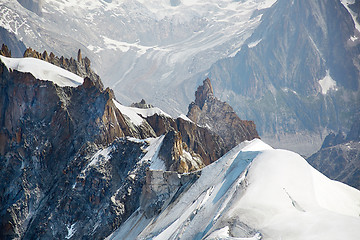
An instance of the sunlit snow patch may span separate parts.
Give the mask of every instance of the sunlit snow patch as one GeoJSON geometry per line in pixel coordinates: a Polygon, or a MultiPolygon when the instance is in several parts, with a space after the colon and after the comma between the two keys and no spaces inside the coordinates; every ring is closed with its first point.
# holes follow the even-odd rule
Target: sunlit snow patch
{"type": "Polygon", "coordinates": [[[69,224],[65,227],[67,227],[67,232],[68,230],[67,236],[65,236],[66,239],[70,239],[75,233],[76,231],[75,227],[76,223],[75,223],[71,225],[69,224]]]}
{"type": "Polygon", "coordinates": [[[259,39],[259,40],[252,42],[248,44],[248,48],[252,48],[258,45],[262,40],[263,39],[259,39]]]}
{"type": "Polygon", "coordinates": [[[145,149],[147,153],[145,155],[142,159],[141,161],[145,161],[150,162],[150,169],[153,170],[164,170],[164,172],[166,168],[164,162],[159,158],[158,157],[158,153],[162,144],[165,135],[162,135],[162,136],[155,138],[148,139],[146,140],[149,144],[149,146],[145,149]]]}
{"type": "Polygon", "coordinates": [[[178,118],[180,118],[184,120],[189,122],[194,123],[194,122],[185,115],[184,114],[180,114],[178,118]]]}
{"type": "Polygon", "coordinates": [[[357,14],[353,11],[350,9],[348,5],[356,3],[355,2],[355,0],[340,0],[340,1],[343,5],[348,11],[351,15],[353,19],[353,21],[355,25],[356,30],[360,32],[360,25],[356,19],[357,18],[357,14]]]}
{"type": "Polygon", "coordinates": [[[332,79],[329,73],[329,70],[326,71],[326,75],[323,79],[319,80],[319,83],[321,87],[321,91],[323,95],[327,94],[329,90],[334,90],[336,91],[337,89],[335,80],[332,79]]]}
{"type": "Polygon", "coordinates": [[[113,101],[115,105],[123,115],[125,115],[129,118],[132,123],[138,126],[142,124],[144,120],[141,116],[138,115],[134,109],[135,108],[125,106],[121,104],[115,100],[113,98],[113,101]]]}
{"type": "Polygon", "coordinates": [[[359,39],[358,38],[357,36],[351,36],[350,39],[353,43],[354,42],[359,39]]]}
{"type": "Polygon", "coordinates": [[[132,123],[138,126],[142,124],[145,118],[155,115],[155,114],[171,118],[171,116],[160,109],[156,107],[144,109],[140,108],[132,107],[128,107],[121,104],[115,100],[113,100],[114,104],[118,108],[120,112],[128,117],[132,123]]]}
{"type": "Polygon", "coordinates": [[[27,72],[32,74],[36,78],[40,80],[46,80],[51,81],[61,87],[68,86],[72,87],[76,87],[82,84],[84,80],[83,78],[62,68],[56,66],[52,64],[39,59],[33,58],[9,58],[2,56],[0,56],[1,61],[5,64],[8,69],[17,70],[17,71],[26,73],[27,72]]]}

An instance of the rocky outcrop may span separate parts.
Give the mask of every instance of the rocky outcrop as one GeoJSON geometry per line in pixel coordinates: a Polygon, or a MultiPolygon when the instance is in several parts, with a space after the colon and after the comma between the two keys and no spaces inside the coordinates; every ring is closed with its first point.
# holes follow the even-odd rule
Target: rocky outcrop
{"type": "Polygon", "coordinates": [[[0,51],[0,55],[7,57],[11,57],[11,52],[7,46],[8,45],[2,44],[1,50],[0,51]]]}
{"type": "Polygon", "coordinates": [[[42,54],[31,48],[27,48],[22,57],[31,57],[40,59],[53,64],[57,66],[65,69],[82,77],[87,77],[99,88],[104,88],[103,84],[99,76],[90,68],[91,62],[87,57],[82,58],[81,49],[78,50],[77,60],[71,57],[70,59],[62,57],[64,56],[59,57],[55,56],[51,51],[49,55],[45,50],[42,54]]]}
{"type": "MultiPolygon", "coordinates": [[[[144,209],[149,215],[188,184],[186,179],[175,181],[171,176],[197,170],[221,157],[226,151],[223,141],[218,135],[187,120],[156,114],[146,117],[140,125],[133,123],[129,117],[121,112],[114,102],[114,93],[109,89],[103,89],[101,82],[85,77],[83,84],[77,87],[60,87],[52,82],[37,79],[29,73],[24,73],[9,69],[0,61],[0,166],[0,233],[0,239],[100,239],[112,232],[132,214],[140,205],[140,197],[143,187],[148,194],[144,203],[144,209]],[[158,156],[165,164],[164,178],[174,180],[168,189],[155,189],[156,181],[151,177],[145,178],[147,169],[152,162],[142,160],[150,143],[143,139],[165,135],[158,156]],[[149,178],[148,185],[144,185],[149,178]]],[[[61,66],[78,73],[90,66],[78,51],[78,60],[59,58],[45,52],[41,54],[28,48],[25,56],[34,57],[57,63],[61,66]]]]}
{"type": "Polygon", "coordinates": [[[251,140],[255,138],[259,138],[256,128],[255,123],[252,121],[241,120],[234,111],[232,107],[228,104],[219,100],[214,96],[214,92],[209,77],[203,81],[203,85],[199,86],[195,94],[195,102],[192,102],[189,106],[189,110],[187,116],[195,123],[201,126],[206,127],[220,136],[225,142],[227,149],[230,149],[245,140],[251,140]]]}
{"type": "Polygon", "coordinates": [[[345,133],[340,132],[337,134],[331,133],[326,137],[320,150],[308,158],[307,161],[315,168],[330,178],[336,180],[340,181],[356,188],[360,190],[360,121],[356,121],[345,138],[345,133]]]}
{"type": "Polygon", "coordinates": [[[143,188],[141,197],[140,201],[141,211],[145,216],[146,218],[150,218],[156,215],[170,203],[172,198],[175,199],[181,193],[189,187],[201,176],[201,172],[194,173],[181,175],[175,172],[171,171],[148,170],[146,173],[146,181],[143,188]]]}
{"type": "Polygon", "coordinates": [[[180,133],[182,141],[189,149],[193,150],[196,154],[200,155],[204,164],[207,165],[215,161],[225,154],[228,150],[223,140],[215,133],[204,127],[200,127],[194,123],[180,118],[175,119],[155,114],[146,118],[146,120],[153,129],[158,136],[166,133],[170,131],[175,131],[180,133]]]}
{"type": "Polygon", "coordinates": [[[187,143],[183,142],[180,131],[171,130],[165,135],[162,146],[160,147],[158,156],[164,163],[167,170],[176,172],[181,173],[186,173],[201,169],[205,166],[205,165],[201,156],[188,148],[187,143]]]}
{"type": "Polygon", "coordinates": [[[329,130],[337,133],[340,129],[349,129],[352,123],[351,119],[358,113],[360,108],[359,93],[359,57],[360,51],[357,31],[352,18],[350,14],[341,2],[336,0],[321,0],[317,1],[305,0],[278,0],[262,15],[260,24],[234,57],[226,58],[213,65],[209,72],[215,91],[221,99],[228,101],[239,115],[247,119],[253,119],[256,123],[259,134],[266,142],[271,142],[274,147],[285,148],[309,156],[318,150],[329,130]],[[325,83],[332,82],[332,86],[329,90],[325,83]]]}
{"type": "Polygon", "coordinates": [[[135,143],[125,139],[125,136],[144,138],[155,136],[149,124],[135,129],[114,105],[112,91],[108,89],[103,90],[87,77],[82,85],[76,88],[56,86],[53,82],[36,80],[31,74],[8,70],[4,64],[0,63],[0,163],[2,167],[0,171],[0,239],[25,239],[76,238],[85,237],[98,239],[115,229],[139,206],[139,197],[144,180],[145,170],[149,163],[139,163],[146,147],[146,143],[135,143]]]}
{"type": "Polygon", "coordinates": [[[26,49],[25,45],[20,41],[17,38],[15,34],[11,33],[4,28],[0,26],[0,43],[2,46],[2,50],[0,51],[0,55],[2,55],[8,57],[21,57],[26,49]],[[7,50],[3,49],[6,48],[7,50]],[[11,49],[12,51],[9,50],[11,49]]]}
{"type": "Polygon", "coordinates": [[[42,0],[17,0],[23,7],[37,14],[37,15],[42,16],[42,4],[43,6],[42,0]]]}
{"type": "Polygon", "coordinates": [[[146,102],[143,98],[140,102],[136,103],[132,103],[131,106],[132,107],[140,108],[144,109],[153,108],[154,106],[150,104],[146,103],[146,102]]]}

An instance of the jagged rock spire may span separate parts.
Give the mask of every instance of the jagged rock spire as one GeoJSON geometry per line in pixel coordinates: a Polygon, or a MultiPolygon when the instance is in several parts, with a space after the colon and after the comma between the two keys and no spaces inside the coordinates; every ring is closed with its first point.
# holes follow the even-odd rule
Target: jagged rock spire
{"type": "Polygon", "coordinates": [[[3,44],[2,43],[2,47],[0,51],[0,55],[2,55],[6,57],[11,57],[11,52],[8,48],[7,45],[3,44]]]}
{"type": "Polygon", "coordinates": [[[77,61],[81,63],[82,63],[82,58],[81,49],[78,50],[77,61]]]}
{"type": "Polygon", "coordinates": [[[203,81],[203,85],[199,86],[195,94],[195,104],[199,106],[202,110],[202,108],[207,99],[212,98],[214,98],[214,93],[213,88],[211,84],[211,82],[209,78],[207,78],[203,81]]]}
{"type": "Polygon", "coordinates": [[[194,122],[197,124],[208,128],[220,136],[224,141],[229,150],[230,149],[245,140],[251,140],[255,138],[259,138],[254,122],[240,119],[229,104],[221,101],[214,96],[214,92],[209,77],[203,81],[203,85],[199,86],[195,94],[195,101],[190,104],[187,116],[194,122]]]}

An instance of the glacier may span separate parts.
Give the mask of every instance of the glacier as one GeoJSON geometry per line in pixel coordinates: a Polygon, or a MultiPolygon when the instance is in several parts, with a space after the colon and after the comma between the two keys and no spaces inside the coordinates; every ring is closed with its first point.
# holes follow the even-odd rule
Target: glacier
{"type": "Polygon", "coordinates": [[[72,0],[56,1],[46,0],[42,1],[42,17],[22,7],[17,1],[9,0],[0,0],[0,25],[13,33],[28,46],[41,51],[53,52],[57,55],[71,56],[79,49],[93,61],[93,67],[103,80],[105,85],[113,89],[118,100],[123,104],[128,105],[137,100],[141,96],[153,104],[160,107],[174,116],[186,112],[186,107],[191,100],[194,90],[203,77],[197,77],[219,59],[224,58],[239,50],[245,41],[260,22],[263,10],[270,7],[277,0],[252,0],[240,1],[224,0],[194,1],[186,0],[178,1],[176,5],[170,1],[164,0],[142,1],[117,0],[109,1],[89,1],[72,0]]]}

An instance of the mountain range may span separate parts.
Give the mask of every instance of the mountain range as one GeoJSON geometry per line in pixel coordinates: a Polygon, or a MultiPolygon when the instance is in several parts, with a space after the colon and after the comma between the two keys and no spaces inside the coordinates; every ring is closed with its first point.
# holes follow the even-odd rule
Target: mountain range
{"type": "Polygon", "coordinates": [[[359,82],[360,0],[336,0],[241,0],[202,1],[172,0],[100,0],[96,1],[64,0],[0,0],[0,181],[0,239],[281,239],[356,239],[360,232],[360,170],[360,113],[359,82]]]}
{"type": "Polygon", "coordinates": [[[234,1],[170,1],[164,0],[138,1],[90,1],[68,0],[55,2],[46,0],[38,1],[22,1],[0,0],[0,10],[2,14],[0,25],[13,34],[27,46],[42,52],[46,51],[69,58],[79,49],[93,61],[93,68],[103,79],[105,86],[111,87],[119,101],[128,105],[143,98],[174,116],[186,113],[188,104],[192,101],[193,93],[206,77],[212,78],[214,91],[220,100],[230,103],[240,118],[252,120],[257,123],[259,135],[265,140],[271,141],[274,146],[290,149],[307,156],[317,151],[328,133],[349,130],[353,122],[358,121],[359,97],[358,43],[360,26],[356,19],[359,7],[358,2],[349,0],[295,1],[278,0],[234,1]]]}
{"type": "MultiPolygon", "coordinates": [[[[199,126],[185,116],[175,119],[158,108],[143,103],[133,107],[124,106],[117,101],[112,90],[108,88],[104,89],[100,79],[90,68],[90,61],[87,57],[83,58],[79,50],[77,60],[56,56],[52,53],[39,53],[29,48],[25,52],[26,58],[11,58],[8,47],[3,45],[1,51],[6,56],[0,56],[1,91],[0,106],[1,119],[0,124],[0,176],[0,218],[0,239],[94,238],[99,239],[108,235],[123,223],[140,205],[140,198],[143,186],[152,173],[170,171],[170,176],[177,176],[198,170],[214,162],[236,145],[243,141],[258,138],[255,125],[241,125],[242,121],[235,115],[228,124],[221,122],[231,128],[234,121],[240,123],[236,135],[236,141],[229,141],[207,128],[199,126]]],[[[150,205],[149,212],[155,214],[163,202],[182,182],[175,183],[170,189],[161,173],[160,182],[166,188],[158,190],[152,198],[155,205],[150,205]]]]}
{"type": "MultiPolygon", "coordinates": [[[[0,217],[1,239],[48,239],[52,238],[81,239],[274,239],[285,237],[289,239],[318,238],[323,239],[356,238],[360,224],[359,191],[342,183],[329,179],[313,168],[298,154],[285,150],[274,149],[259,139],[254,123],[240,119],[228,104],[220,101],[214,95],[210,80],[206,78],[195,94],[195,101],[190,104],[188,117],[184,116],[174,119],[161,110],[148,104],[144,100],[129,107],[119,104],[110,88],[104,89],[100,79],[90,68],[90,62],[78,52],[78,59],[69,59],[27,49],[25,53],[26,58],[11,58],[9,49],[3,44],[1,53],[9,57],[0,56],[1,89],[0,110],[1,115],[0,150],[1,175],[0,194],[0,217]],[[229,131],[233,138],[228,137],[229,131]]],[[[358,172],[354,171],[358,163],[358,148],[351,148],[358,145],[359,133],[358,125],[354,125],[346,139],[341,134],[327,136],[320,153],[308,159],[311,163],[333,177],[337,174],[350,184],[358,184],[358,172]],[[323,158],[328,148],[333,147],[350,149],[349,155],[357,154],[349,164],[334,158],[323,158]],[[329,172],[330,167],[322,167],[328,163],[336,166],[329,172]]]]}

